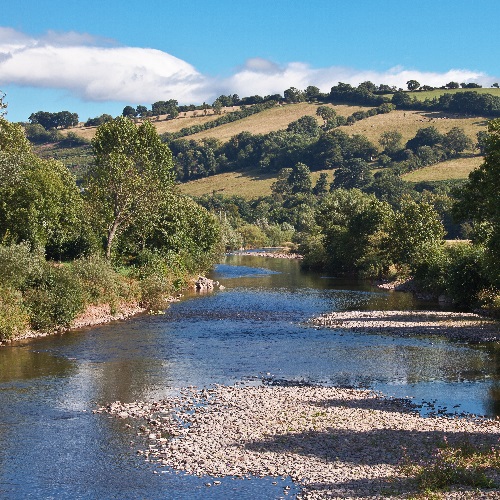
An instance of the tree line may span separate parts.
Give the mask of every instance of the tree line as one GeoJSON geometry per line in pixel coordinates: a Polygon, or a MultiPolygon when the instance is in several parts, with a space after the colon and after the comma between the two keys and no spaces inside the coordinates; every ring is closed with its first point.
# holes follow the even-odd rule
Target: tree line
{"type": "Polygon", "coordinates": [[[34,153],[22,127],[0,118],[0,339],[7,338],[29,327],[42,330],[65,326],[89,304],[106,303],[116,310],[123,301],[136,300],[148,308],[157,310],[165,307],[164,297],[184,285],[189,277],[210,267],[221,251],[220,227],[217,218],[190,199],[179,194],[175,188],[171,151],[161,140],[152,124],[147,122],[137,127],[130,119],[119,118],[100,126],[92,143],[94,160],[80,189],[66,167],[56,160],[41,159],[34,153]]]}

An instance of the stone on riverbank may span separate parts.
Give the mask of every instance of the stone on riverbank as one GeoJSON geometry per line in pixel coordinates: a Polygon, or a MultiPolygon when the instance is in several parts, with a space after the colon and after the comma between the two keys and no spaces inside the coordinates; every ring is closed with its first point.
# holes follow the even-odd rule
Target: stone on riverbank
{"type": "MultiPolygon", "coordinates": [[[[304,499],[327,498],[385,498],[388,490],[404,496],[413,488],[401,471],[400,464],[406,455],[414,461],[428,457],[438,443],[446,438],[450,445],[464,440],[477,445],[498,445],[500,422],[486,419],[463,419],[444,417],[423,418],[412,410],[407,401],[387,399],[372,391],[323,387],[288,386],[284,387],[237,387],[217,386],[213,389],[198,391],[195,387],[181,391],[181,395],[158,402],[122,404],[114,403],[97,411],[120,415],[123,411],[144,423],[140,431],[144,438],[144,448],[138,452],[159,466],[167,466],[196,475],[246,477],[250,476],[289,476],[304,488],[300,496],[304,499]]],[[[496,498],[484,491],[479,498],[496,498]]],[[[495,480],[500,479],[498,471],[492,471],[495,480]]]]}
{"type": "Polygon", "coordinates": [[[311,320],[310,323],[316,326],[337,329],[344,329],[370,333],[379,333],[400,336],[427,335],[439,335],[452,339],[475,343],[482,342],[496,341],[500,340],[500,323],[473,313],[462,313],[438,311],[346,311],[327,313],[311,320]]]}

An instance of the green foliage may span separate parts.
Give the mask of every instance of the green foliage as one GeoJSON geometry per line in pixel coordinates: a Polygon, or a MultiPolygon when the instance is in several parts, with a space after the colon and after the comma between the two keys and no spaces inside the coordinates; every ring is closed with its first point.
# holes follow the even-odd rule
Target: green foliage
{"type": "Polygon", "coordinates": [[[387,245],[389,254],[395,263],[402,264],[407,264],[413,269],[422,261],[429,252],[443,244],[444,229],[441,221],[435,209],[428,202],[418,203],[406,197],[401,203],[400,210],[396,211],[393,216],[388,229],[387,245]]]}
{"type": "Polygon", "coordinates": [[[111,265],[109,261],[97,255],[93,255],[73,261],[71,265],[71,272],[80,282],[82,289],[83,300],[86,305],[110,304],[112,310],[115,309],[121,300],[128,300],[132,298],[132,291],[130,282],[116,272],[111,265]]]}
{"type": "MultiPolygon", "coordinates": [[[[379,201],[372,195],[365,194],[356,189],[347,190],[343,189],[336,189],[324,198],[319,205],[316,212],[316,221],[323,236],[323,245],[327,268],[335,272],[352,273],[363,272],[367,270],[376,268],[376,274],[381,273],[388,265],[379,246],[385,231],[385,226],[392,213],[389,205],[379,201]]],[[[314,238],[310,247],[316,255],[309,260],[318,263],[323,253],[314,238]]],[[[306,253],[306,263],[309,257],[306,253]]]]}
{"type": "MultiPolygon", "coordinates": [[[[490,122],[488,127],[489,135],[486,141],[486,154],[484,163],[470,174],[468,181],[461,190],[457,190],[456,194],[458,201],[454,209],[455,214],[458,219],[464,221],[472,221],[478,230],[475,236],[476,241],[483,242],[486,246],[490,260],[498,262],[500,254],[500,205],[498,197],[500,190],[500,119],[495,119],[490,122]]],[[[500,285],[500,272],[497,264],[496,268],[491,267],[491,280],[495,285],[500,285]]]]}
{"type": "Polygon", "coordinates": [[[28,315],[25,309],[21,292],[12,288],[0,285],[0,341],[12,338],[25,332],[28,326],[28,315]]]}
{"type": "Polygon", "coordinates": [[[162,143],[154,127],[149,121],[137,127],[128,118],[118,118],[112,122],[106,123],[98,128],[92,143],[95,156],[95,164],[91,167],[86,183],[86,197],[92,219],[96,221],[97,230],[105,237],[105,249],[107,257],[111,257],[111,250],[116,236],[132,226],[140,227],[145,233],[150,231],[154,220],[158,213],[158,209],[173,183],[171,151],[162,143]]]}
{"type": "Polygon", "coordinates": [[[40,159],[34,155],[21,127],[0,118],[0,236],[3,240],[16,242],[27,241],[33,247],[60,246],[76,238],[79,231],[82,208],[81,196],[73,178],[67,169],[57,161],[40,159]]]}
{"type": "Polygon", "coordinates": [[[405,464],[400,469],[406,475],[415,479],[419,490],[424,492],[447,491],[452,486],[471,486],[475,488],[493,488],[497,486],[491,477],[488,477],[487,472],[500,468],[500,451],[498,446],[488,448],[475,446],[466,441],[456,445],[450,445],[446,440],[438,446],[430,459],[415,463],[408,457],[405,464]]]}
{"type": "Polygon", "coordinates": [[[67,111],[63,111],[54,113],[42,111],[35,112],[37,113],[32,113],[29,118],[30,123],[35,124],[39,124],[43,126],[46,130],[54,128],[66,128],[73,127],[78,125],[78,114],[67,111]]]}
{"type": "Polygon", "coordinates": [[[0,245],[0,286],[5,287],[10,287],[16,290],[25,290],[33,280],[35,280],[41,276],[45,260],[43,254],[39,251],[32,251],[30,247],[25,241],[19,244],[0,245]]]}
{"type": "Polygon", "coordinates": [[[62,266],[56,266],[50,263],[46,263],[40,276],[24,294],[24,301],[29,314],[31,327],[38,330],[49,330],[60,327],[68,327],[71,322],[84,308],[84,296],[82,286],[78,279],[69,268],[62,266]]]}

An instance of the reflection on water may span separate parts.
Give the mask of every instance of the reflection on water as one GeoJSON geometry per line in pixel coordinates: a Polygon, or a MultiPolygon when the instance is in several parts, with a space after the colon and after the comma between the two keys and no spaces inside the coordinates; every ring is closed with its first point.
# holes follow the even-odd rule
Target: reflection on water
{"type": "Polygon", "coordinates": [[[185,385],[232,384],[239,381],[258,383],[263,379],[280,379],[372,388],[398,396],[412,396],[425,413],[445,408],[449,412],[468,411],[492,416],[500,414],[500,348],[496,345],[466,346],[437,337],[404,338],[339,330],[318,329],[307,324],[309,318],[331,310],[414,309],[435,307],[416,301],[411,295],[377,290],[365,282],[338,279],[301,271],[297,261],[231,255],[212,275],[226,287],[211,294],[188,294],[184,300],[171,306],[164,315],[138,317],[132,320],[39,340],[23,346],[0,348],[0,495],[9,498],[39,497],[122,498],[164,498],[167,490],[169,498],[276,498],[283,492],[268,479],[245,481],[226,480],[219,488],[205,488],[205,479],[167,473],[152,475],[151,466],[135,455],[139,437],[122,422],[91,414],[97,405],[117,400],[129,401],[162,397],[185,385]]]}

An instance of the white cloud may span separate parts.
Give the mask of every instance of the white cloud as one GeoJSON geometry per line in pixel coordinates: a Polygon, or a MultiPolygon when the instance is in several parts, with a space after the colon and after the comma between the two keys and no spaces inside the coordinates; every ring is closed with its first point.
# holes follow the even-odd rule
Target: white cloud
{"type": "Polygon", "coordinates": [[[182,103],[209,102],[222,93],[229,94],[236,93],[242,96],[280,93],[292,86],[301,89],[313,84],[325,92],[340,81],[356,85],[365,80],[405,88],[408,80],[415,79],[422,84],[440,87],[450,81],[465,82],[473,81],[488,86],[496,80],[484,73],[462,69],[452,69],[442,73],[417,71],[398,67],[381,72],[339,67],[314,68],[303,62],[291,62],[281,66],[271,61],[257,57],[249,59],[228,78],[218,80],[200,73],[190,64],[165,52],[151,48],[121,47],[114,41],[74,32],[63,33],[49,32],[38,38],[28,36],[11,28],[0,28],[0,86],[11,84],[30,87],[61,89],[86,101],[119,101],[133,103],[148,103],[173,98],[182,103]]]}

